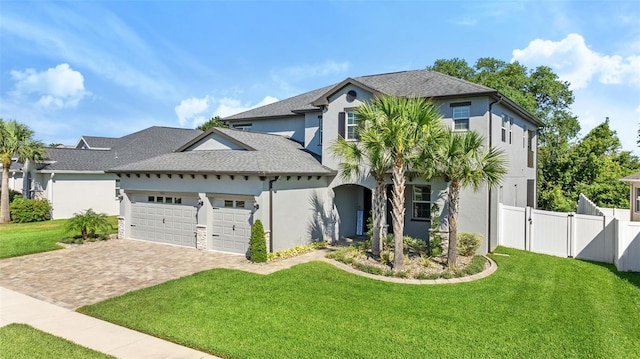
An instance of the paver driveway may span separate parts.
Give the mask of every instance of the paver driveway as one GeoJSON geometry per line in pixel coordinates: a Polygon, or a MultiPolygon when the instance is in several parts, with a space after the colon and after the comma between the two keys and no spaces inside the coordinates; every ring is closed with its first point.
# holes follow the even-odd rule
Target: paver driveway
{"type": "Polygon", "coordinates": [[[132,240],[110,240],[103,242],[96,242],[54,251],[0,260],[0,286],[8,288],[57,305],[71,309],[90,304],[134,290],[150,286],[205,270],[220,267],[245,270],[253,265],[242,256],[219,253],[132,240]]]}

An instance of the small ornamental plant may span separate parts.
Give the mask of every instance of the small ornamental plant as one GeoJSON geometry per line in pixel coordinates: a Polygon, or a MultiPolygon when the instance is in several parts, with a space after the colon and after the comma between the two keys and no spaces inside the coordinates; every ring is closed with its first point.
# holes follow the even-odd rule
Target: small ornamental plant
{"type": "Polygon", "coordinates": [[[252,227],[250,240],[249,251],[249,258],[252,262],[259,263],[263,263],[267,261],[267,251],[265,238],[265,234],[262,222],[260,220],[256,220],[252,227]]]}

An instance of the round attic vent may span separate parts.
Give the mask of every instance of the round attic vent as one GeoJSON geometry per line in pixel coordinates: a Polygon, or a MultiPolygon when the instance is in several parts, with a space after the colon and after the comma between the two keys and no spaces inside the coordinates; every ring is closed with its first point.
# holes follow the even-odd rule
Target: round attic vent
{"type": "Polygon", "coordinates": [[[347,92],[347,94],[346,98],[348,102],[352,102],[353,101],[357,98],[357,94],[355,90],[351,90],[347,92]]]}

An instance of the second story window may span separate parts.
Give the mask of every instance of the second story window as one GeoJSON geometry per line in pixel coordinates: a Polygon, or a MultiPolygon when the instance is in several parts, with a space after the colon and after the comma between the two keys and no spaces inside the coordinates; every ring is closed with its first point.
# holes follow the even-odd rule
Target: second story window
{"type": "Polygon", "coordinates": [[[507,133],[508,121],[508,117],[506,114],[502,114],[502,119],[501,134],[501,138],[502,142],[506,142],[507,140],[507,133]]]}
{"type": "Polygon", "coordinates": [[[469,106],[459,106],[457,107],[453,107],[453,122],[454,130],[463,131],[469,130],[469,126],[470,108],[469,106]]]}
{"type": "Polygon", "coordinates": [[[359,121],[356,113],[352,111],[348,111],[350,112],[346,112],[346,133],[345,139],[348,140],[358,140],[359,138],[357,133],[358,125],[358,121],[359,121]]]}
{"type": "Polygon", "coordinates": [[[511,144],[512,144],[512,130],[514,121],[513,117],[509,117],[509,132],[508,143],[511,144]]]}
{"type": "Polygon", "coordinates": [[[323,119],[322,115],[318,115],[318,131],[319,141],[319,145],[322,145],[323,143],[323,119]]]}
{"type": "Polygon", "coordinates": [[[250,123],[247,123],[243,124],[236,124],[232,125],[232,128],[238,130],[247,131],[251,131],[252,127],[252,124],[250,123]]]}

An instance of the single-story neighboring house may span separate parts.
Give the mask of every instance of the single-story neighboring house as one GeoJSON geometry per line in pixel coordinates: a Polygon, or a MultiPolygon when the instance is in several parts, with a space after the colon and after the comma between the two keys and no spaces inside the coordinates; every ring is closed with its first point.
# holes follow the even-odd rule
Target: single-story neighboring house
{"type": "Polygon", "coordinates": [[[640,221],[640,172],[638,172],[625,177],[621,179],[621,181],[629,183],[630,189],[630,221],[640,221]]]}
{"type": "MultiPolygon", "coordinates": [[[[112,168],[107,173],[119,176],[122,197],[119,222],[119,236],[241,254],[247,252],[251,224],[260,218],[268,234],[270,251],[278,251],[315,240],[330,240],[364,234],[371,207],[371,191],[376,183],[371,177],[344,179],[338,173],[340,159],[332,156],[329,148],[339,136],[357,142],[356,131],[358,120],[354,110],[362,103],[383,94],[407,97],[423,97],[432,99],[438,104],[445,124],[457,131],[474,130],[485,136],[487,145],[503,149],[509,158],[508,172],[499,188],[465,189],[461,192],[459,230],[480,233],[485,238],[480,252],[491,251],[497,244],[497,203],[519,206],[536,206],[536,173],[537,131],[541,123],[533,116],[496,90],[428,70],[416,70],[352,78],[223,119],[231,129],[214,128],[184,143],[174,152],[112,168]]],[[[409,178],[406,193],[405,234],[420,238],[428,238],[432,205],[439,204],[441,219],[446,219],[446,196],[448,185],[443,178],[409,178]]],[[[446,220],[440,229],[446,232],[446,220]]]]}
{"type": "Polygon", "coordinates": [[[162,127],[152,127],[118,138],[83,136],[74,148],[46,148],[46,159],[40,162],[26,165],[14,162],[11,166],[9,188],[25,193],[30,198],[44,198],[50,201],[52,208],[52,219],[70,218],[75,213],[91,208],[96,212],[111,215],[119,215],[119,179],[115,174],[104,172],[111,168],[171,152],[203,132],[198,130],[162,127]]]}

